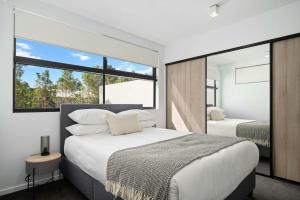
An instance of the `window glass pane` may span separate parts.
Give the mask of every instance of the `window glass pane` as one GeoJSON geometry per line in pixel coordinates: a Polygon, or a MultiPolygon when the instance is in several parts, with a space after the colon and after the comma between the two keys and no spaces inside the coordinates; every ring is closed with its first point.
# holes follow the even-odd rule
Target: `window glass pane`
{"type": "Polygon", "coordinates": [[[207,86],[214,86],[214,80],[212,79],[207,79],[207,86]]]}
{"type": "Polygon", "coordinates": [[[153,90],[153,86],[154,82],[150,80],[144,80],[131,78],[127,77],[115,76],[106,75],[105,78],[105,103],[108,104],[143,104],[144,107],[153,107],[153,97],[154,93],[153,90]]]}
{"type": "Polygon", "coordinates": [[[79,51],[48,44],[17,38],[16,41],[16,55],[18,56],[38,59],[69,64],[77,65],[82,66],[94,68],[102,68],[103,64],[103,56],[79,51]]]}
{"type": "Polygon", "coordinates": [[[132,72],[140,74],[148,75],[152,75],[152,70],[153,68],[149,66],[135,63],[111,58],[107,58],[107,64],[108,69],[112,69],[129,72],[132,72]]]}
{"type": "Polygon", "coordinates": [[[214,105],[214,89],[211,89],[207,88],[207,105],[214,105]]]}
{"type": "Polygon", "coordinates": [[[100,98],[102,98],[102,93],[99,94],[99,86],[102,85],[102,75],[95,73],[88,73],[57,69],[47,68],[28,65],[24,65],[16,64],[15,77],[15,106],[17,109],[34,108],[59,108],[61,103],[71,103],[75,104],[80,103],[98,103],[100,98]]]}

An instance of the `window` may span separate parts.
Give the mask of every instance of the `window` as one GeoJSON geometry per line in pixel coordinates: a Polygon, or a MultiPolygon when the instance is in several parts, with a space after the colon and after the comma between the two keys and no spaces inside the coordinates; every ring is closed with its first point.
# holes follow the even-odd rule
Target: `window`
{"type": "Polygon", "coordinates": [[[70,103],[74,104],[81,103],[115,103],[142,104],[146,107],[155,108],[156,88],[156,72],[155,68],[147,66],[119,60],[108,58],[102,56],[45,44],[22,39],[15,39],[15,46],[14,89],[14,112],[54,111],[58,111],[61,103],[70,103]]]}
{"type": "Polygon", "coordinates": [[[89,67],[94,68],[103,68],[103,56],[79,51],[47,44],[18,38],[16,41],[16,56],[42,60],[51,61],[60,63],[64,63],[73,65],[89,67]]]}
{"type": "Polygon", "coordinates": [[[262,64],[258,65],[255,65],[244,67],[235,68],[235,84],[246,84],[257,83],[270,82],[270,65],[268,64],[262,64]]]}
{"type": "Polygon", "coordinates": [[[68,70],[47,68],[43,67],[28,65],[16,64],[15,89],[15,109],[22,109],[45,108],[58,108],[61,103],[99,103],[99,88],[102,82],[102,76],[101,74],[86,72],[80,72],[68,70]]]}
{"type": "Polygon", "coordinates": [[[207,107],[215,107],[219,104],[217,100],[219,100],[218,96],[219,96],[218,88],[219,82],[215,80],[211,79],[207,79],[206,92],[207,90],[207,107]]]}
{"type": "Polygon", "coordinates": [[[123,71],[136,73],[139,74],[149,75],[151,76],[153,72],[152,69],[154,68],[145,65],[129,62],[116,59],[111,58],[107,58],[107,67],[111,69],[123,71]]]}
{"type": "Polygon", "coordinates": [[[149,66],[111,58],[107,58],[107,64],[104,68],[112,75],[106,75],[105,80],[104,103],[109,104],[143,104],[143,108],[151,108],[155,107],[156,97],[157,97],[156,90],[157,92],[156,83],[156,69],[149,66]]]}

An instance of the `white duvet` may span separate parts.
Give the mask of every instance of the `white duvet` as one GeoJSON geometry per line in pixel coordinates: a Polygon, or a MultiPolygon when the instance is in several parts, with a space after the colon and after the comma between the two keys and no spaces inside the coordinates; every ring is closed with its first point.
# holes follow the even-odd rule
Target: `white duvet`
{"type": "Polygon", "coordinates": [[[212,120],[208,120],[207,123],[207,133],[213,135],[218,135],[232,137],[236,137],[236,129],[238,124],[242,123],[256,121],[254,120],[239,119],[225,118],[224,120],[216,121],[212,120]]]}
{"type": "MultiPolygon", "coordinates": [[[[216,153],[193,162],[181,170],[172,178],[169,190],[169,200],[220,200],[226,198],[239,184],[258,164],[258,150],[255,144],[249,141],[245,141],[222,150],[216,153]]],[[[82,169],[82,170],[105,185],[106,179],[106,168],[109,157],[116,151],[123,149],[142,145],[177,137],[191,133],[158,128],[148,128],[140,132],[127,135],[117,136],[112,136],[109,134],[100,134],[81,136],[71,136],[66,139],[65,143],[64,152],[67,158],[82,169]]]]}

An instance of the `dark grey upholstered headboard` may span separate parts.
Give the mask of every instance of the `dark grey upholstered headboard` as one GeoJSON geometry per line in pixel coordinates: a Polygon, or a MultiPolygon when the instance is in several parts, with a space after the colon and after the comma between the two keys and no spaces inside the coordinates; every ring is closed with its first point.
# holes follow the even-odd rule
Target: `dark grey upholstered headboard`
{"type": "Polygon", "coordinates": [[[81,109],[102,109],[109,110],[115,113],[116,113],[127,110],[134,109],[143,109],[143,108],[142,104],[92,104],[62,104],[60,110],[60,150],[63,155],[64,153],[64,145],[65,139],[72,135],[64,128],[66,127],[76,123],[68,117],[68,114],[76,110],[81,109]]]}

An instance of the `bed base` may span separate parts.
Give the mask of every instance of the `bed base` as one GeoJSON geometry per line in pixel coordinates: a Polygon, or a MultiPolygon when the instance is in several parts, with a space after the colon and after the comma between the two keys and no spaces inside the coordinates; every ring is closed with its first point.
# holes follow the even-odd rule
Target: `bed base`
{"type": "MultiPolygon", "coordinates": [[[[71,162],[65,157],[63,155],[62,160],[62,171],[64,178],[70,182],[83,194],[90,200],[114,200],[114,196],[110,193],[106,192],[104,185],[90,176],[84,172],[76,165],[71,162]]],[[[239,185],[225,200],[244,200],[247,196],[250,198],[255,187],[255,170],[253,170],[239,185]]],[[[116,200],[123,200],[120,198],[116,198],[116,200]]]]}

